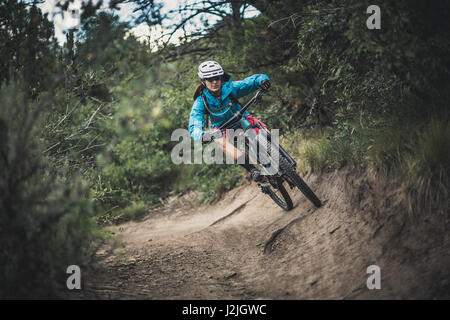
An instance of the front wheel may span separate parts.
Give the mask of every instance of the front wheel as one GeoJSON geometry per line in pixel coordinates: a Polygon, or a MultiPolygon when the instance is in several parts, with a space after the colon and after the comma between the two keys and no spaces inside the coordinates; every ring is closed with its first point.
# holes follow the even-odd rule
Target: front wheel
{"type": "Polygon", "coordinates": [[[287,180],[297,187],[314,205],[318,208],[322,206],[321,202],[315,194],[309,187],[296,171],[294,167],[288,163],[284,157],[280,157],[280,164],[281,168],[286,176],[287,180]]]}

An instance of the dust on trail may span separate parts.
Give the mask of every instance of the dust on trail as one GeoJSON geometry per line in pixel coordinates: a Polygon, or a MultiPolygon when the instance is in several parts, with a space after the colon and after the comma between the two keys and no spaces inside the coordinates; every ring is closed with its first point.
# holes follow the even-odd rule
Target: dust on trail
{"type": "Polygon", "coordinates": [[[389,193],[390,187],[367,174],[360,175],[346,170],[308,176],[304,178],[325,204],[317,209],[295,189],[290,191],[295,208],[288,212],[283,211],[267,196],[261,193],[255,184],[247,183],[229,192],[216,204],[197,207],[189,194],[173,199],[164,206],[153,210],[143,220],[121,224],[118,232],[126,243],[125,257],[103,252],[103,267],[84,278],[81,292],[71,294],[71,298],[110,299],[389,299],[419,299],[450,298],[450,257],[449,220],[428,212],[413,220],[403,212],[394,195],[389,193]],[[366,285],[369,265],[378,265],[381,270],[381,290],[369,290],[366,285]]]}

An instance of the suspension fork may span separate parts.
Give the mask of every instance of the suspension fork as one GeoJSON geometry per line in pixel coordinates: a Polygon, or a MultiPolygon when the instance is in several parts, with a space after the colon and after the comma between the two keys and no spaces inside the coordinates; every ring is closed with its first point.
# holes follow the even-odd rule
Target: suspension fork
{"type": "MultiPolygon", "coordinates": [[[[250,137],[246,137],[246,146],[249,157],[253,159],[258,165],[262,171],[263,175],[269,175],[267,176],[276,175],[281,176],[281,173],[279,169],[279,166],[275,166],[274,160],[265,153],[259,153],[262,147],[259,140],[257,136],[254,136],[252,140],[250,137]],[[268,164],[270,168],[277,168],[276,172],[270,172],[267,166],[268,164]]],[[[252,130],[254,129],[249,129],[252,130]]]]}
{"type": "MultiPolygon", "coordinates": [[[[296,167],[297,164],[295,160],[285,151],[281,145],[277,142],[276,146],[278,147],[280,152],[282,156],[284,156],[293,167],[296,167]]],[[[272,144],[271,134],[259,123],[256,124],[256,125],[259,129],[264,131],[265,132],[267,137],[271,144],[272,144]]]]}

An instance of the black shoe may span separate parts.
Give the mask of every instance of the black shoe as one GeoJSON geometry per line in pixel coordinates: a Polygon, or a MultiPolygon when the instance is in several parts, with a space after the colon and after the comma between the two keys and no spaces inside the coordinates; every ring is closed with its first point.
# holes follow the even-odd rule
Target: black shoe
{"type": "Polygon", "coordinates": [[[260,182],[262,179],[260,172],[260,170],[255,168],[251,169],[250,173],[252,180],[256,182],[260,182]]]}

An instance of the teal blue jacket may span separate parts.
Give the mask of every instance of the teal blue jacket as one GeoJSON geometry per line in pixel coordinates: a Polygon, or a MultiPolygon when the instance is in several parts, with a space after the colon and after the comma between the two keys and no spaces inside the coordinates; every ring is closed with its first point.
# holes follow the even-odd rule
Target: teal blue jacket
{"type": "MultiPolygon", "coordinates": [[[[234,115],[234,113],[241,109],[241,107],[233,102],[230,97],[230,93],[232,93],[234,97],[238,99],[257,90],[264,79],[269,80],[268,76],[264,74],[257,74],[240,81],[231,81],[231,76],[226,73],[224,75],[224,82],[221,89],[221,101],[212,95],[208,90],[204,89],[203,92],[209,105],[209,109],[213,112],[209,115],[209,119],[213,128],[219,126],[234,115]],[[221,108],[226,105],[226,107],[216,112],[214,111],[221,108]]],[[[204,115],[207,111],[204,105],[201,95],[195,99],[190,115],[189,126],[189,132],[192,138],[196,141],[201,141],[202,134],[206,131],[202,130],[205,126],[204,115]]],[[[243,116],[245,117],[251,114],[245,112],[243,116]]],[[[238,127],[239,123],[235,126],[238,127]]]]}

